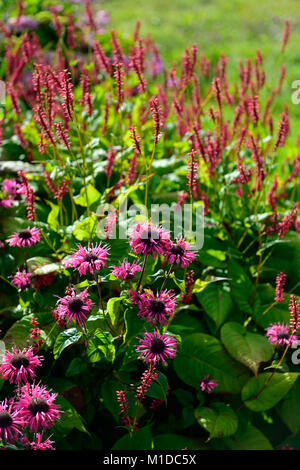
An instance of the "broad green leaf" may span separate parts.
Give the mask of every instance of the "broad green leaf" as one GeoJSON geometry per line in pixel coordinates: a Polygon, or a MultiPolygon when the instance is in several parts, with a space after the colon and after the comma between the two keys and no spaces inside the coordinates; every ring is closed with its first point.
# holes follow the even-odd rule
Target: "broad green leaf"
{"type": "Polygon", "coordinates": [[[55,441],[58,441],[64,438],[75,428],[80,431],[86,433],[88,432],[84,425],[82,418],[77,412],[74,408],[64,397],[58,396],[55,401],[55,403],[60,404],[60,409],[64,412],[61,413],[59,422],[54,426],[52,430],[55,441]]]}
{"type": "Polygon", "coordinates": [[[113,445],[112,450],[152,450],[153,446],[151,431],[149,426],[145,426],[147,427],[142,428],[137,432],[130,434],[126,431],[126,434],[113,445]]]}
{"type": "Polygon", "coordinates": [[[53,262],[53,259],[44,257],[34,257],[29,259],[28,259],[27,263],[28,269],[28,271],[32,273],[34,275],[43,275],[51,273],[63,268],[61,264],[57,262],[53,262]]]}
{"type": "Polygon", "coordinates": [[[170,434],[159,434],[153,438],[154,445],[154,449],[161,450],[181,450],[185,448],[188,450],[198,449],[201,448],[201,442],[198,443],[194,440],[188,437],[180,435],[174,434],[168,433],[170,434]]]}
{"type": "Polygon", "coordinates": [[[246,331],[240,323],[233,322],[224,324],[221,330],[221,340],[225,346],[230,355],[235,359],[251,369],[257,376],[260,363],[270,360],[273,354],[273,348],[266,337],[246,331]]]}
{"type": "Polygon", "coordinates": [[[158,371],[158,376],[156,380],[151,385],[146,393],[146,396],[156,399],[164,401],[166,400],[166,396],[168,388],[168,380],[166,376],[162,373],[158,371]]]}
{"type": "Polygon", "coordinates": [[[111,341],[113,340],[110,334],[106,334],[101,331],[98,327],[94,333],[92,338],[89,340],[86,353],[89,361],[92,362],[96,362],[100,361],[104,357],[107,361],[113,362],[115,358],[115,348],[111,341]]]}
{"type": "Polygon", "coordinates": [[[111,321],[114,326],[118,316],[118,312],[121,304],[125,297],[116,297],[114,298],[110,298],[108,301],[107,306],[107,310],[111,321]]]}
{"type": "Polygon", "coordinates": [[[232,279],[231,284],[233,297],[239,308],[243,312],[250,314],[252,314],[252,308],[249,302],[250,302],[253,292],[254,286],[246,273],[241,265],[231,258],[228,263],[228,277],[232,279]]]}
{"type": "Polygon", "coordinates": [[[82,335],[81,331],[80,333],[76,328],[70,328],[62,332],[57,336],[53,349],[54,358],[56,359],[59,357],[63,350],[69,346],[78,342],[82,335]]]}
{"type": "Polygon", "coordinates": [[[76,223],[74,228],[72,232],[76,239],[80,241],[88,240],[94,237],[96,233],[96,228],[98,220],[96,214],[91,214],[91,215],[80,222],[76,223]]]}
{"type": "Polygon", "coordinates": [[[143,330],[144,326],[144,321],[138,317],[136,313],[133,309],[129,308],[125,310],[124,317],[126,329],[124,337],[124,345],[126,342],[126,344],[134,338],[136,338],[139,333],[143,330]]]}
{"type": "Polygon", "coordinates": [[[30,321],[32,317],[28,315],[17,321],[8,329],[3,339],[4,342],[7,349],[10,349],[14,345],[19,348],[27,347],[30,343],[29,334],[30,336],[30,328],[32,328],[30,321]]]}
{"type": "Polygon", "coordinates": [[[66,373],[66,377],[72,377],[72,376],[80,374],[86,371],[87,371],[87,365],[83,359],[79,357],[77,357],[72,360],[67,369],[65,375],[66,373]]]}
{"type": "Polygon", "coordinates": [[[236,434],[229,438],[225,438],[224,441],[228,449],[233,450],[272,450],[273,448],[271,444],[264,434],[255,427],[250,424],[248,424],[244,429],[238,430],[236,434]]]}
{"type": "Polygon", "coordinates": [[[220,438],[232,435],[237,431],[238,425],[238,417],[230,407],[230,406],[220,402],[216,402],[218,403],[214,403],[209,407],[200,407],[195,410],[195,415],[196,419],[201,426],[209,432],[210,438],[220,438]]]}
{"type": "Polygon", "coordinates": [[[262,411],[270,409],[274,406],[289,392],[299,375],[299,373],[275,373],[269,383],[265,387],[265,384],[270,377],[272,373],[263,373],[258,376],[258,378],[252,377],[243,388],[242,393],[242,399],[247,407],[254,411],[262,411]]]}
{"type": "Polygon", "coordinates": [[[228,316],[232,311],[234,306],[231,297],[230,293],[225,290],[219,283],[211,283],[201,292],[197,294],[197,297],[200,302],[205,310],[208,316],[215,322],[218,327],[225,321],[228,316]]]}
{"type": "Polygon", "coordinates": [[[59,226],[58,215],[59,217],[59,206],[54,204],[50,201],[48,201],[49,206],[50,204],[51,210],[47,218],[47,222],[49,225],[51,229],[56,230],[59,226]]]}
{"type": "Polygon", "coordinates": [[[300,415],[299,411],[300,407],[300,381],[297,381],[290,391],[288,393],[284,399],[278,406],[277,411],[279,415],[283,421],[293,434],[296,434],[300,429],[300,415]]]}
{"type": "Polygon", "coordinates": [[[193,386],[200,391],[199,383],[206,375],[210,375],[210,378],[218,381],[219,386],[214,389],[211,393],[223,393],[238,394],[249,377],[247,369],[240,364],[231,359],[222,345],[217,339],[209,335],[200,333],[196,333],[185,337],[181,349],[178,353],[173,363],[176,372],[179,378],[189,385],[193,386]]]}
{"type": "Polygon", "coordinates": [[[95,187],[90,184],[86,187],[82,187],[80,191],[80,195],[74,198],[75,203],[78,205],[85,207],[90,206],[94,203],[100,200],[101,196],[99,192],[95,187]]]}

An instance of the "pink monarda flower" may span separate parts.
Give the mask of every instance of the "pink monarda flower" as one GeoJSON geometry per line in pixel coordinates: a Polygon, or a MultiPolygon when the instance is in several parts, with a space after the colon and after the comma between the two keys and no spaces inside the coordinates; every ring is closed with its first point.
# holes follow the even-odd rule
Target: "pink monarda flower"
{"type": "Polygon", "coordinates": [[[200,381],[200,387],[202,391],[207,391],[207,393],[211,393],[211,391],[219,385],[217,381],[209,378],[209,375],[206,375],[202,381],[200,381]]]}
{"type": "Polygon", "coordinates": [[[277,275],[276,280],[276,287],[275,294],[276,292],[275,300],[276,302],[281,303],[283,302],[284,298],[284,291],[283,289],[285,285],[287,280],[287,275],[283,272],[281,272],[277,275]]]}
{"type": "Polygon", "coordinates": [[[40,240],[40,233],[39,229],[35,228],[36,227],[32,228],[27,227],[29,228],[19,231],[21,232],[16,232],[10,236],[7,240],[10,246],[17,246],[21,248],[24,247],[29,247],[39,242],[40,240]]]}
{"type": "Polygon", "coordinates": [[[142,267],[138,264],[133,262],[134,263],[131,263],[126,260],[122,262],[120,266],[113,266],[112,274],[117,278],[125,280],[125,281],[133,279],[136,273],[142,271],[142,267]]]}
{"type": "Polygon", "coordinates": [[[153,361],[156,363],[160,361],[160,359],[165,366],[166,359],[172,359],[176,356],[177,346],[177,341],[174,336],[170,336],[166,334],[160,334],[157,328],[152,334],[148,332],[144,333],[144,338],[139,338],[139,344],[136,350],[140,354],[138,359],[142,359],[148,363],[153,361]]]}
{"type": "Polygon", "coordinates": [[[194,251],[191,250],[191,244],[187,242],[183,239],[176,240],[176,243],[172,243],[170,247],[164,255],[165,258],[169,264],[180,264],[182,268],[187,266],[193,262],[196,256],[194,251]]]}
{"type": "Polygon", "coordinates": [[[133,305],[138,306],[141,299],[141,291],[137,291],[133,289],[128,289],[129,297],[129,298],[133,305]]]}
{"type": "Polygon", "coordinates": [[[101,268],[106,266],[107,259],[109,247],[107,245],[103,245],[101,243],[94,245],[89,243],[87,248],[86,248],[79,244],[78,246],[78,250],[74,252],[70,259],[66,261],[66,266],[71,266],[78,269],[80,275],[86,275],[88,269],[91,274],[94,274],[96,270],[100,270],[101,268]]]}
{"type": "Polygon", "coordinates": [[[4,200],[6,199],[0,199],[0,207],[3,207],[7,209],[12,207],[13,204],[11,200],[10,199],[4,200]]]}
{"type": "Polygon", "coordinates": [[[2,187],[4,192],[8,194],[10,198],[14,199],[17,195],[26,193],[26,189],[22,184],[18,183],[16,179],[4,179],[2,183],[2,187]]]}
{"type": "Polygon", "coordinates": [[[28,382],[29,378],[35,378],[35,371],[36,367],[41,366],[41,360],[44,359],[40,356],[34,355],[32,347],[18,351],[14,345],[11,352],[7,350],[2,360],[2,364],[0,366],[0,372],[3,378],[11,383],[19,384],[21,382],[25,383],[28,382]]]}
{"type": "Polygon", "coordinates": [[[93,306],[93,302],[90,300],[89,295],[87,289],[78,294],[72,289],[68,289],[68,295],[61,298],[56,302],[57,307],[56,311],[60,318],[65,319],[70,323],[72,320],[81,326],[83,326],[88,314],[93,306]]]}
{"type": "Polygon", "coordinates": [[[18,438],[18,435],[22,435],[21,429],[24,425],[23,419],[20,414],[19,410],[14,409],[14,403],[11,401],[8,403],[6,399],[0,403],[0,438],[4,441],[11,443],[13,443],[14,438],[18,438]]]}
{"type": "Polygon", "coordinates": [[[30,443],[30,448],[33,450],[55,450],[55,449],[52,444],[54,444],[54,441],[51,441],[50,438],[51,436],[46,439],[43,442],[43,433],[36,433],[35,435],[35,439],[34,441],[30,443]]]}
{"type": "Polygon", "coordinates": [[[168,317],[172,319],[175,309],[175,302],[174,298],[175,296],[173,292],[165,290],[155,296],[152,291],[148,291],[141,295],[139,303],[140,311],[139,309],[138,316],[146,320],[152,325],[158,323],[166,325],[168,321],[168,317]]]}
{"type": "Polygon", "coordinates": [[[57,393],[50,393],[45,386],[31,384],[33,385],[25,384],[20,391],[20,398],[15,407],[20,411],[20,417],[23,418],[25,425],[30,427],[30,431],[36,432],[40,429],[46,429],[53,425],[57,421],[59,420],[59,416],[62,411],[58,409],[58,406],[53,402],[57,396],[57,393]]]}
{"type": "Polygon", "coordinates": [[[27,273],[25,269],[24,268],[21,272],[18,268],[18,271],[12,277],[12,284],[14,284],[17,288],[22,290],[22,291],[32,286],[31,278],[32,274],[31,273],[27,273]]]}
{"type": "Polygon", "coordinates": [[[146,221],[142,224],[138,224],[134,227],[129,236],[131,249],[136,253],[146,255],[151,254],[154,259],[155,256],[164,254],[170,246],[170,238],[169,233],[159,226],[153,227],[152,224],[146,221]]]}
{"type": "Polygon", "coordinates": [[[266,329],[267,331],[266,336],[267,336],[270,343],[275,344],[275,346],[278,346],[291,345],[297,341],[298,337],[294,335],[290,335],[289,328],[289,326],[284,324],[285,323],[280,324],[280,322],[279,322],[275,324],[271,324],[271,326],[266,329]]]}

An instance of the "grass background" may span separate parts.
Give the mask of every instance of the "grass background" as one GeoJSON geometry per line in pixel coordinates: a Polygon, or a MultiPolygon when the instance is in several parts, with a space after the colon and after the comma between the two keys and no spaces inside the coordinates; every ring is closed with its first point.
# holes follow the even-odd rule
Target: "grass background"
{"type": "Polygon", "coordinates": [[[237,78],[237,67],[240,60],[255,56],[256,50],[259,49],[263,52],[266,75],[266,82],[263,95],[268,96],[270,92],[277,84],[280,64],[286,66],[287,72],[282,91],[282,95],[275,104],[274,113],[274,119],[278,119],[283,103],[289,106],[291,121],[291,129],[294,137],[300,132],[300,106],[292,103],[291,98],[293,90],[291,86],[294,80],[300,80],[300,0],[253,0],[249,1],[241,0],[153,0],[149,2],[137,0],[104,0],[99,3],[100,8],[109,11],[111,18],[110,28],[118,30],[122,35],[131,36],[137,19],[141,19],[141,34],[150,34],[156,42],[166,65],[170,65],[175,61],[179,61],[185,48],[195,43],[199,46],[199,54],[205,54],[215,63],[221,52],[225,53],[230,60],[228,66],[228,78],[237,78]],[[289,42],[284,54],[281,54],[281,42],[285,19],[289,19],[291,23],[291,34],[289,42]]]}

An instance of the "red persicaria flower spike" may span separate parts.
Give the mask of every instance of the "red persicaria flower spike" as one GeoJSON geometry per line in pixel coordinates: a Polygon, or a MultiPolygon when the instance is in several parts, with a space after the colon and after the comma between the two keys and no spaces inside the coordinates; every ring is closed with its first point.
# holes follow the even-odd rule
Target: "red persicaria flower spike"
{"type": "Polygon", "coordinates": [[[138,154],[141,154],[141,149],[140,144],[141,138],[138,133],[137,135],[136,128],[133,126],[129,128],[130,132],[130,136],[133,142],[134,146],[135,149],[138,154]]]}
{"type": "Polygon", "coordinates": [[[121,390],[123,391],[116,391],[117,399],[119,403],[120,409],[121,409],[120,414],[125,415],[123,416],[128,416],[129,405],[128,401],[126,397],[125,391],[121,390]]]}
{"type": "Polygon", "coordinates": [[[131,158],[129,167],[127,173],[126,178],[126,182],[128,185],[132,185],[136,179],[137,175],[138,158],[139,154],[135,149],[135,151],[133,157],[131,158]]]}
{"type": "Polygon", "coordinates": [[[12,107],[16,114],[20,115],[21,113],[21,109],[19,105],[18,99],[18,95],[17,91],[13,89],[10,83],[8,83],[6,87],[6,91],[11,100],[12,107]]]}
{"type": "Polygon", "coordinates": [[[275,300],[276,302],[281,303],[284,301],[284,291],[283,289],[285,285],[287,280],[287,275],[283,272],[281,272],[277,275],[276,280],[276,289],[275,294],[276,292],[275,300]]]}
{"type": "Polygon", "coordinates": [[[298,339],[298,337],[293,334],[295,331],[292,330],[292,334],[291,336],[290,331],[289,325],[285,325],[284,323],[277,322],[279,323],[271,324],[270,327],[266,328],[266,335],[270,343],[273,344],[278,347],[279,346],[285,346],[289,345],[292,346],[298,339]]]}
{"type": "Polygon", "coordinates": [[[106,218],[106,224],[104,228],[104,230],[106,234],[106,240],[108,240],[113,237],[118,219],[118,216],[117,209],[112,209],[114,210],[110,211],[106,218]]]}
{"type": "Polygon", "coordinates": [[[33,221],[36,219],[36,213],[35,215],[36,210],[34,205],[35,199],[35,195],[33,190],[29,184],[28,180],[24,172],[19,170],[18,175],[22,182],[25,189],[25,199],[27,207],[26,206],[27,212],[27,216],[28,220],[33,221]]]}
{"type": "Polygon", "coordinates": [[[284,217],[282,221],[278,223],[278,229],[277,233],[279,238],[283,238],[290,228],[294,222],[295,222],[298,210],[298,203],[297,203],[290,212],[290,213],[285,216],[284,217]]]}
{"type": "Polygon", "coordinates": [[[55,31],[59,39],[62,35],[62,26],[59,20],[58,15],[56,11],[52,11],[52,20],[55,31]]]}
{"type": "Polygon", "coordinates": [[[16,409],[14,403],[6,399],[0,403],[0,437],[4,442],[13,443],[15,439],[20,439],[23,433],[24,423],[23,417],[21,415],[20,411],[16,409]]]}
{"type": "Polygon", "coordinates": [[[40,233],[39,229],[35,228],[35,227],[31,229],[31,228],[27,227],[29,228],[14,233],[6,240],[9,244],[11,246],[25,247],[29,247],[39,242],[40,240],[40,233]]]}
{"type": "Polygon", "coordinates": [[[144,400],[145,394],[152,384],[157,378],[158,376],[157,372],[155,372],[155,368],[153,360],[151,363],[150,361],[150,365],[149,369],[144,372],[141,378],[141,383],[137,389],[136,393],[136,397],[140,400],[144,400]]]}
{"type": "Polygon", "coordinates": [[[287,19],[285,21],[285,26],[283,34],[282,45],[281,52],[283,53],[287,45],[290,35],[290,21],[291,20],[287,19]]]}
{"type": "Polygon", "coordinates": [[[154,138],[154,142],[156,146],[161,136],[160,132],[163,125],[163,123],[161,113],[161,108],[159,105],[158,99],[156,96],[155,98],[149,101],[151,111],[154,122],[154,132],[155,130],[154,138]]]}
{"type": "Polygon", "coordinates": [[[41,366],[41,362],[43,359],[43,357],[34,355],[32,346],[28,349],[24,348],[23,350],[17,350],[16,346],[13,345],[12,352],[6,351],[4,356],[1,362],[0,369],[0,373],[4,379],[9,381],[9,383],[19,384],[20,382],[26,383],[30,378],[34,378],[36,374],[35,371],[36,367],[41,366]]]}
{"type": "Polygon", "coordinates": [[[102,130],[102,135],[106,135],[108,123],[109,115],[110,110],[111,100],[109,95],[107,95],[105,105],[104,116],[102,130]]]}
{"type": "Polygon", "coordinates": [[[275,150],[279,147],[283,147],[288,136],[290,128],[289,122],[289,118],[287,112],[285,112],[281,114],[281,120],[279,121],[279,125],[277,134],[277,138],[275,143],[274,150],[275,150]]]}
{"type": "Polygon", "coordinates": [[[97,30],[97,26],[94,20],[94,15],[91,4],[90,0],[84,0],[84,1],[85,21],[86,25],[90,27],[91,29],[95,31],[97,30]]]}
{"type": "Polygon", "coordinates": [[[72,119],[73,111],[73,102],[74,98],[73,91],[73,86],[72,81],[71,74],[66,68],[59,73],[60,86],[61,85],[59,94],[63,101],[63,103],[62,104],[65,116],[67,122],[72,119]]]}
{"type": "Polygon", "coordinates": [[[51,177],[48,171],[44,170],[43,173],[45,181],[47,185],[51,191],[53,195],[55,195],[57,190],[57,188],[55,184],[51,179],[51,177]]]}
{"type": "Polygon", "coordinates": [[[137,75],[139,82],[138,87],[140,92],[143,93],[146,91],[147,86],[147,82],[143,75],[145,67],[144,63],[145,59],[145,50],[143,46],[142,45],[141,41],[139,41],[139,46],[135,48],[131,51],[131,60],[130,65],[137,75]]]}
{"type": "Polygon", "coordinates": [[[71,323],[73,319],[75,323],[81,326],[84,326],[87,316],[90,312],[93,306],[93,302],[90,300],[89,295],[87,289],[86,289],[78,294],[76,294],[75,290],[72,290],[71,294],[60,298],[59,299],[56,304],[56,310],[58,315],[64,320],[71,323]]]}
{"type": "Polygon", "coordinates": [[[193,148],[189,155],[188,162],[188,173],[187,171],[188,187],[191,195],[197,188],[197,179],[198,165],[199,165],[195,150],[193,148]]]}
{"type": "Polygon", "coordinates": [[[165,290],[155,295],[152,291],[148,291],[140,295],[138,316],[143,319],[146,319],[152,326],[158,323],[162,325],[166,325],[169,319],[173,318],[176,306],[175,301],[175,295],[173,291],[165,290]]]}
{"type": "Polygon", "coordinates": [[[94,51],[96,62],[96,64],[101,68],[99,69],[104,69],[108,75],[112,75],[113,71],[112,66],[101,45],[96,41],[94,43],[94,51]]]}
{"type": "Polygon", "coordinates": [[[61,185],[57,188],[55,196],[55,199],[62,200],[66,194],[69,190],[70,185],[71,181],[67,179],[63,179],[63,181],[61,185]]]}
{"type": "Polygon", "coordinates": [[[277,199],[276,192],[278,185],[278,176],[276,176],[273,181],[272,186],[266,197],[267,201],[270,205],[274,213],[275,211],[276,213],[276,203],[277,199]]]}
{"type": "Polygon", "coordinates": [[[120,107],[124,100],[123,77],[124,79],[124,68],[122,63],[119,62],[115,64],[115,66],[114,77],[116,86],[117,104],[117,109],[118,111],[120,107]]]}
{"type": "Polygon", "coordinates": [[[145,332],[143,338],[139,338],[139,344],[136,350],[139,354],[139,359],[143,359],[146,363],[156,363],[160,361],[165,365],[166,363],[166,359],[172,359],[176,356],[177,346],[178,342],[174,336],[166,334],[167,333],[160,334],[157,328],[153,333],[145,332]]]}
{"type": "Polygon", "coordinates": [[[63,127],[62,123],[55,123],[56,130],[56,134],[58,139],[62,145],[66,146],[68,149],[69,151],[71,148],[71,144],[69,136],[69,133],[67,129],[63,127]]]}
{"type": "Polygon", "coordinates": [[[115,65],[119,63],[120,64],[124,64],[123,53],[120,43],[120,42],[116,35],[116,33],[113,29],[113,31],[111,31],[111,42],[113,51],[114,59],[114,63],[115,65]]]}
{"type": "Polygon", "coordinates": [[[75,28],[72,16],[68,14],[67,17],[67,24],[68,22],[67,29],[67,43],[70,49],[76,49],[76,39],[75,28]]]}
{"type": "Polygon", "coordinates": [[[106,163],[105,173],[108,178],[111,178],[112,174],[112,172],[115,160],[117,154],[117,150],[112,148],[109,148],[107,154],[107,165],[106,163]]]}
{"type": "Polygon", "coordinates": [[[33,385],[27,384],[21,388],[19,401],[15,405],[17,410],[20,412],[20,416],[23,420],[26,426],[29,426],[30,431],[36,432],[40,429],[46,429],[54,425],[59,419],[62,412],[54,402],[57,396],[57,393],[50,393],[45,386],[32,384],[33,385]]]}
{"type": "Polygon", "coordinates": [[[81,106],[86,106],[88,115],[91,116],[92,112],[92,107],[91,96],[89,92],[90,82],[89,76],[87,70],[84,69],[81,76],[80,80],[82,93],[82,97],[80,98],[79,102],[81,106]]]}
{"type": "Polygon", "coordinates": [[[300,307],[299,303],[296,302],[295,294],[291,294],[290,297],[290,303],[289,307],[290,313],[290,327],[293,335],[299,328],[300,330],[300,307]]]}
{"type": "Polygon", "coordinates": [[[17,136],[20,143],[23,148],[26,149],[28,146],[28,144],[24,137],[22,132],[21,125],[18,123],[16,123],[13,125],[16,136],[17,136]]]}
{"type": "Polygon", "coordinates": [[[221,85],[220,78],[216,77],[213,80],[212,85],[212,89],[214,93],[220,112],[222,108],[222,102],[221,89],[221,85]]]}
{"type": "Polygon", "coordinates": [[[248,104],[248,108],[253,120],[253,121],[256,126],[260,118],[259,108],[258,97],[259,96],[255,95],[253,97],[249,99],[248,104]]]}
{"type": "Polygon", "coordinates": [[[88,244],[88,247],[83,247],[81,244],[77,245],[78,249],[73,251],[73,255],[69,259],[65,261],[65,267],[71,266],[77,269],[80,275],[86,275],[88,270],[92,275],[96,271],[97,271],[106,266],[108,255],[109,249],[108,245],[102,245],[102,241],[98,244],[88,244]]]}
{"type": "Polygon", "coordinates": [[[192,293],[194,282],[194,272],[192,269],[188,272],[185,284],[185,294],[183,294],[182,299],[183,303],[187,304],[190,303],[193,294],[192,293]]]}

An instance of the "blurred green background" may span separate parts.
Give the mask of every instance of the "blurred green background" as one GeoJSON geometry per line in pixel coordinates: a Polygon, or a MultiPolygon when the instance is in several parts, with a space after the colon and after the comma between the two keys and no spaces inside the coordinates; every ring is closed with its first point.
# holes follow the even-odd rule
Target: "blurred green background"
{"type": "MultiPolygon", "coordinates": [[[[263,53],[266,75],[266,81],[262,94],[265,99],[277,84],[279,75],[279,67],[285,64],[287,71],[281,97],[276,99],[274,110],[274,119],[278,120],[283,104],[289,105],[292,132],[294,136],[299,134],[300,114],[300,105],[292,104],[291,97],[293,92],[292,85],[293,81],[300,80],[300,0],[226,0],[150,0],[95,0],[91,2],[96,14],[97,10],[107,10],[111,17],[106,30],[115,29],[124,37],[131,37],[137,20],[141,20],[141,35],[150,35],[154,38],[166,66],[170,66],[174,61],[179,62],[186,47],[196,43],[200,54],[205,54],[215,63],[222,51],[230,58],[228,66],[228,75],[230,79],[237,79],[237,67],[240,60],[255,56],[256,50],[260,49],[263,53]],[[281,54],[281,43],[285,19],[291,20],[291,35],[285,53],[281,54]]],[[[24,0],[28,7],[26,11],[34,15],[48,9],[49,6],[67,4],[73,4],[79,16],[83,14],[83,0],[24,0]]],[[[0,0],[0,8],[1,14],[15,15],[17,0],[0,0]]]]}

